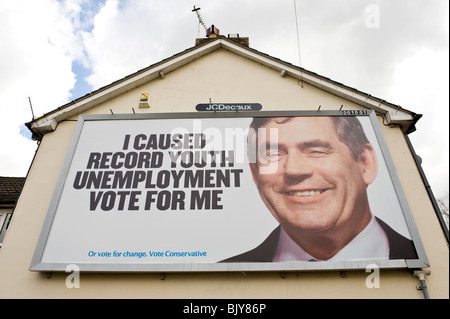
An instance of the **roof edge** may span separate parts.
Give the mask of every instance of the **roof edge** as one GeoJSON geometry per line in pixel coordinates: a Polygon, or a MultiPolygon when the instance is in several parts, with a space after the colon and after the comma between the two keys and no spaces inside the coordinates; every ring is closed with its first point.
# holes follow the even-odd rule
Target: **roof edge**
{"type": "Polygon", "coordinates": [[[100,104],[157,78],[161,77],[161,74],[166,74],[203,56],[221,47],[221,38],[213,39],[209,42],[199,45],[193,47],[138,71],[123,78],[74,100],[55,109],[25,124],[36,137],[40,139],[44,134],[55,130],[59,122],[100,104]]]}
{"type": "Polygon", "coordinates": [[[231,51],[263,64],[276,70],[283,73],[283,77],[287,75],[321,89],[331,94],[341,97],[365,107],[371,109],[384,116],[388,125],[400,125],[403,132],[411,131],[411,124],[413,127],[420,117],[415,113],[407,110],[398,105],[388,102],[383,99],[375,97],[369,94],[350,87],[295,65],[275,58],[256,50],[238,45],[236,43],[226,42],[223,48],[227,48],[231,51]]]}
{"type": "Polygon", "coordinates": [[[218,49],[222,48],[283,73],[320,89],[358,104],[366,108],[371,109],[384,116],[388,125],[400,125],[403,132],[411,132],[415,130],[415,124],[420,116],[399,106],[355,89],[300,67],[273,57],[249,47],[244,46],[224,37],[219,37],[195,46],[147,67],[63,105],[25,124],[33,134],[33,138],[41,139],[44,134],[56,130],[57,125],[63,120],[73,116],[142,85],[189,63],[218,49]]]}

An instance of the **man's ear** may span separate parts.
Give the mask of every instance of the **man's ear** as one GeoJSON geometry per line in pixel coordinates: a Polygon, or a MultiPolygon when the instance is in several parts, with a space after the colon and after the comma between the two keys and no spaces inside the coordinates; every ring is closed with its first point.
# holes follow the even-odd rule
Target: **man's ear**
{"type": "Polygon", "coordinates": [[[367,143],[364,147],[359,157],[358,162],[360,166],[364,181],[367,186],[371,184],[375,179],[377,175],[378,169],[377,158],[374,150],[371,144],[367,143]]]}

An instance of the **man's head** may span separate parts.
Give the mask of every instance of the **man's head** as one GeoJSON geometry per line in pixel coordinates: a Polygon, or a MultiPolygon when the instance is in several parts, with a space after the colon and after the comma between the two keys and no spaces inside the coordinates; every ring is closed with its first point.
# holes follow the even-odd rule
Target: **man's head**
{"type": "Polygon", "coordinates": [[[353,117],[285,117],[283,118],[255,118],[251,126],[256,133],[259,128],[265,128],[266,134],[249,134],[249,148],[256,148],[256,153],[264,156],[257,156],[256,163],[250,163],[253,178],[263,200],[273,215],[291,236],[297,236],[301,233],[352,236],[357,234],[367,225],[371,217],[366,188],[375,179],[377,172],[377,164],[375,152],[366,137],[359,121],[353,117]],[[271,129],[277,129],[276,140],[271,139],[271,129]],[[266,167],[265,172],[272,171],[271,175],[263,172],[266,167]],[[267,170],[268,165],[271,169],[267,170]]]}

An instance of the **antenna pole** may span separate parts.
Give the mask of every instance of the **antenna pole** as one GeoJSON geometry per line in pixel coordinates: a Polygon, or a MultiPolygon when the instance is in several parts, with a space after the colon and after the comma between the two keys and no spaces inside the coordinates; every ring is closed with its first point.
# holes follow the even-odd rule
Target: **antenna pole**
{"type": "Polygon", "coordinates": [[[35,120],[35,116],[33,111],[32,102],[31,104],[31,99],[32,98],[28,97],[29,102],[32,115],[32,120],[35,120]]]}
{"type": "Polygon", "coordinates": [[[199,12],[199,10],[202,8],[196,8],[194,4],[192,12],[194,12],[198,15],[197,16],[199,23],[199,27],[201,24],[206,31],[207,29],[207,28],[199,12]]]}

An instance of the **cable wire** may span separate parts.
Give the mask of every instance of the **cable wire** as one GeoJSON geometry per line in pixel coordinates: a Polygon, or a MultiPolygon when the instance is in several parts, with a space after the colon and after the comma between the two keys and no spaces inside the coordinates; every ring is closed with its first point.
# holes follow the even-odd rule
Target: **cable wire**
{"type": "MultiPolygon", "coordinates": [[[[296,0],[294,0],[294,6],[295,18],[297,37],[298,55],[299,59],[299,63],[300,69],[302,66],[301,58],[300,43],[299,31],[298,22],[297,11],[296,4],[296,0]]],[[[302,72],[301,70],[301,75],[300,82],[301,87],[303,87],[303,77],[302,72]]]]}

